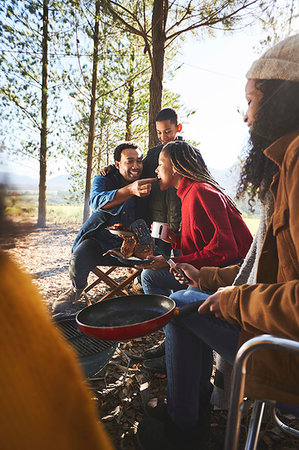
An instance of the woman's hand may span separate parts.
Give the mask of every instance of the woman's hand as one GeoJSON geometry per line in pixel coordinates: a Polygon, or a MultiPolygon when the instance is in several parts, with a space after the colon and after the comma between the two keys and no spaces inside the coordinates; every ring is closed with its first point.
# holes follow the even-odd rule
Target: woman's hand
{"type": "Polygon", "coordinates": [[[224,319],[221,312],[220,307],[220,300],[221,292],[227,288],[223,287],[218,289],[215,293],[209,296],[198,309],[199,314],[203,314],[208,313],[214,314],[216,318],[223,319],[224,319]]]}
{"type": "Polygon", "coordinates": [[[190,264],[186,263],[179,263],[171,266],[170,271],[174,276],[176,280],[182,284],[188,284],[193,287],[199,287],[199,275],[200,271],[190,264]],[[183,275],[178,272],[177,269],[180,269],[183,273],[183,275]],[[184,273],[188,278],[190,280],[186,280],[184,273]]]}
{"type": "Polygon", "coordinates": [[[172,243],[176,241],[176,233],[174,233],[168,225],[165,225],[163,231],[163,239],[161,235],[161,240],[166,241],[164,242],[172,243]]]}
{"type": "Polygon", "coordinates": [[[168,264],[164,257],[162,256],[148,256],[144,261],[144,265],[139,265],[134,267],[144,269],[158,270],[160,269],[168,266],[168,264]],[[152,260],[147,263],[146,260],[148,259],[152,260]]]}

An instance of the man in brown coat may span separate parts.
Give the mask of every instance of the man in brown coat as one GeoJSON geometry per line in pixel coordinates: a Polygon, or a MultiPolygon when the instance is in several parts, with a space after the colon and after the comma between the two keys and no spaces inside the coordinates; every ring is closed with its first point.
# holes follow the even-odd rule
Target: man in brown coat
{"type": "MultiPolygon", "coordinates": [[[[193,282],[192,286],[205,290],[215,290],[221,287],[217,292],[209,296],[196,289],[176,292],[174,298],[182,303],[200,298],[206,299],[196,314],[173,320],[166,328],[166,353],[168,384],[167,408],[152,408],[151,416],[140,424],[138,431],[139,441],[144,449],[156,448],[193,449],[203,442],[208,426],[209,397],[211,393],[210,378],[212,367],[212,348],[222,355],[228,362],[232,363],[238,346],[252,337],[267,333],[299,341],[299,108],[299,34],[286,39],[267,51],[261,58],[254,62],[247,75],[246,94],[248,108],[245,119],[250,129],[249,149],[241,177],[239,193],[249,191],[251,201],[257,195],[262,200],[270,188],[274,198],[274,211],[264,241],[259,260],[256,283],[252,285],[230,286],[238,271],[238,267],[220,268],[203,268],[196,272],[187,265],[179,265],[193,282]]],[[[265,350],[255,354],[250,363],[246,394],[255,398],[266,398],[299,405],[299,359],[292,356],[265,350]]]]}

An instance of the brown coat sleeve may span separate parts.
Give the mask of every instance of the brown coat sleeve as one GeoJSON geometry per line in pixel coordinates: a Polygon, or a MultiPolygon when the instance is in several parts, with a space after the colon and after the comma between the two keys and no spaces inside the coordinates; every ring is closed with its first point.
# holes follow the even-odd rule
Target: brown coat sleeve
{"type": "Polygon", "coordinates": [[[299,280],[294,280],[284,283],[245,285],[228,288],[221,293],[220,302],[220,306],[221,312],[225,320],[231,323],[238,323],[244,331],[257,335],[265,333],[272,334],[276,336],[299,340],[299,280]]]}
{"type": "Polygon", "coordinates": [[[231,286],[240,269],[239,265],[232,265],[234,266],[223,267],[225,268],[213,267],[203,267],[200,269],[199,280],[199,288],[204,291],[208,290],[215,291],[220,287],[231,286]]]}

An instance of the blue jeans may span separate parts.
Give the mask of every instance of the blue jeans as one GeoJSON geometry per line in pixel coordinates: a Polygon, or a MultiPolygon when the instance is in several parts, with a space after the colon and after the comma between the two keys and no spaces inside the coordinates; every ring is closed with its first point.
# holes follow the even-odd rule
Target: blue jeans
{"type": "Polygon", "coordinates": [[[143,289],[145,294],[158,294],[168,296],[171,294],[171,291],[176,291],[186,289],[187,285],[183,285],[176,281],[172,273],[169,272],[169,266],[158,270],[144,269],[141,274],[141,281],[143,289]]]}
{"type": "MultiPolygon", "coordinates": [[[[168,413],[175,424],[182,428],[189,428],[199,422],[207,410],[212,390],[210,379],[212,373],[213,355],[213,349],[231,364],[233,364],[238,345],[240,329],[239,325],[232,325],[209,314],[200,315],[196,312],[184,317],[173,318],[164,329],[166,337],[166,359],[168,383],[167,396],[168,413]]],[[[210,295],[197,289],[191,288],[174,293],[170,296],[179,306],[199,300],[203,301],[210,295]]]]}
{"type": "Polygon", "coordinates": [[[127,267],[115,258],[109,255],[103,256],[106,251],[100,245],[97,241],[89,238],[80,243],[72,254],[69,264],[69,275],[73,285],[76,290],[82,290],[86,287],[88,276],[91,270],[97,266],[114,266],[127,267]]]}

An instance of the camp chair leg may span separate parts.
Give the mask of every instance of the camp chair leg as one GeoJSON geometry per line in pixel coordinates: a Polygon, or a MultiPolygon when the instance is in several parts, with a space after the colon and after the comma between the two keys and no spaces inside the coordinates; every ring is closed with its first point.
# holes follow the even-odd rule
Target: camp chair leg
{"type": "Polygon", "coordinates": [[[125,292],[125,295],[129,295],[127,291],[124,291],[123,287],[127,286],[130,283],[137,277],[140,272],[138,269],[129,276],[119,285],[103,296],[100,300],[104,300],[105,299],[113,296],[114,294],[121,293],[125,292]]]}
{"type": "Polygon", "coordinates": [[[85,290],[85,292],[87,292],[103,281],[104,282],[109,286],[112,288],[117,287],[118,285],[113,279],[108,276],[110,273],[114,271],[116,267],[115,268],[114,266],[109,268],[106,272],[103,271],[97,267],[95,267],[92,271],[94,274],[98,276],[98,279],[96,280],[88,286],[85,290]]]}
{"type": "Polygon", "coordinates": [[[104,271],[98,268],[100,267],[95,267],[92,271],[98,278],[83,291],[86,293],[92,289],[100,283],[103,282],[111,288],[111,290],[100,298],[98,301],[106,299],[111,297],[117,294],[125,295],[129,295],[128,290],[124,288],[130,283],[138,276],[141,271],[139,269],[135,269],[134,272],[129,275],[122,283],[118,283],[113,279],[108,276],[119,266],[111,266],[108,270],[104,271]]]}
{"type": "Polygon", "coordinates": [[[274,418],[276,422],[280,429],[289,435],[295,438],[299,439],[299,431],[289,426],[283,422],[282,421],[278,416],[278,408],[274,407],[273,410],[273,412],[274,418]]]}
{"type": "Polygon", "coordinates": [[[256,400],[254,403],[253,410],[251,416],[250,421],[247,438],[245,448],[247,450],[254,450],[257,448],[257,444],[263,415],[265,404],[265,402],[260,401],[256,400]]]}

